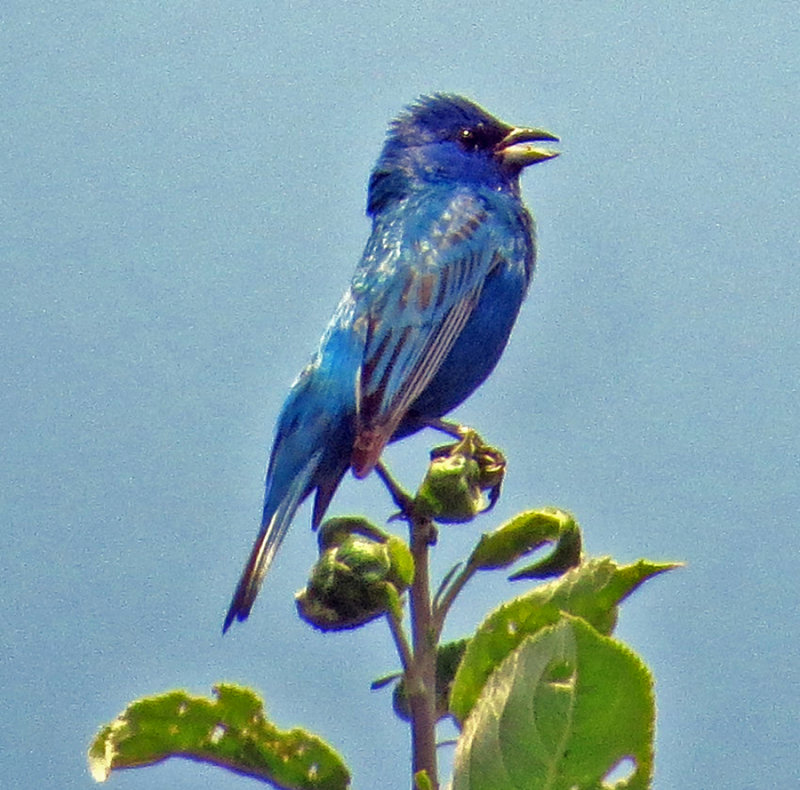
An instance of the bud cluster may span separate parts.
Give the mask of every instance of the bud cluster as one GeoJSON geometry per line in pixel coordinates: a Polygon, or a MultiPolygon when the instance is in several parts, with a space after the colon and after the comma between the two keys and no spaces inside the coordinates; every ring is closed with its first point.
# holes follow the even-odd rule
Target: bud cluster
{"type": "Polygon", "coordinates": [[[414,563],[405,541],[386,533],[361,517],[342,517],[328,520],[320,528],[318,540],[320,555],[312,570],[307,586],[295,596],[299,615],[310,624],[322,630],[341,630],[355,628],[381,616],[391,609],[399,611],[399,597],[413,582],[414,563]]]}

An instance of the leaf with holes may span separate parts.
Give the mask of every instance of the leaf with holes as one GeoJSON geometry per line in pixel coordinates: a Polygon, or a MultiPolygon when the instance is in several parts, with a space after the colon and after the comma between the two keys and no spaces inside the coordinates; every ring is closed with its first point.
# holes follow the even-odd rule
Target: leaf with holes
{"type": "Polygon", "coordinates": [[[457,746],[452,790],[599,790],[613,787],[617,790],[647,790],[652,774],[655,708],[650,673],[638,657],[616,640],[603,636],[582,619],[564,615],[557,623],[529,637],[502,662],[486,684],[465,725],[457,746]],[[628,776],[612,785],[604,781],[621,763],[632,766],[628,776]]]}
{"type": "Polygon", "coordinates": [[[609,558],[597,558],[583,563],[552,582],[538,586],[521,596],[502,605],[486,618],[470,641],[453,683],[449,709],[459,721],[465,720],[488,678],[497,667],[525,638],[558,621],[563,613],[580,616],[600,632],[607,635],[611,633],[616,623],[619,603],[647,579],[677,566],[673,563],[655,563],[644,560],[628,565],[619,565],[609,558]]]}
{"type": "Polygon", "coordinates": [[[284,790],[345,790],[350,782],[348,770],[337,753],[321,739],[298,728],[281,732],[265,718],[262,701],[250,690],[230,684],[221,684],[214,689],[216,699],[192,696],[180,690],[135,701],[113,722],[100,730],[89,748],[89,768],[96,782],[105,781],[113,770],[151,765],[173,756],[219,765],[238,773],[260,779],[284,790]]]}

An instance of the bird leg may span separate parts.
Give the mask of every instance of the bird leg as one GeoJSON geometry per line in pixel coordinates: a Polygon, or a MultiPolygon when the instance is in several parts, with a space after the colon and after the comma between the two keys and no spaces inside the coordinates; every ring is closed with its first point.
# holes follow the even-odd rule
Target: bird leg
{"type": "Polygon", "coordinates": [[[429,427],[444,433],[457,439],[463,439],[467,432],[471,430],[465,426],[451,421],[444,420],[440,418],[428,418],[421,423],[425,426],[429,427]]]}
{"type": "Polygon", "coordinates": [[[410,525],[412,536],[412,545],[415,540],[425,540],[428,545],[435,545],[438,538],[438,532],[434,523],[428,516],[420,512],[415,499],[404,490],[394,479],[383,462],[379,460],[374,469],[386,487],[401,512],[395,516],[405,519],[410,525]]]}

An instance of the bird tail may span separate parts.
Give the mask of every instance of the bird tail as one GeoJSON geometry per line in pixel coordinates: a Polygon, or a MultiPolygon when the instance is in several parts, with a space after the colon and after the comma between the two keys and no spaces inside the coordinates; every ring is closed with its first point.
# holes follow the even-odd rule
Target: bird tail
{"type": "Polygon", "coordinates": [[[339,483],[350,465],[356,410],[356,386],[364,339],[351,328],[352,299],[346,296],[323,337],[320,350],[294,383],[280,415],[267,473],[265,501],[261,528],[237,587],[223,625],[223,634],[235,620],[244,621],[249,614],[265,575],[281,544],[297,510],[305,499],[316,489],[312,526],[318,527],[339,483]]]}
{"type": "Polygon", "coordinates": [[[319,465],[321,452],[316,452],[306,463],[292,481],[287,491],[274,506],[269,495],[265,503],[262,525],[238,584],[226,616],[223,627],[224,634],[235,620],[243,621],[248,617],[264,578],[288,530],[296,511],[309,492],[310,484],[319,465]]]}

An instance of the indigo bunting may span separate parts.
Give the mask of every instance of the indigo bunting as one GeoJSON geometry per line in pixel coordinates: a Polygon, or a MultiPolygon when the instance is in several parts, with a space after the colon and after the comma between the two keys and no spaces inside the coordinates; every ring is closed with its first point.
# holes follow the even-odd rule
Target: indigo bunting
{"type": "Polygon", "coordinates": [[[474,103],[456,95],[439,94],[419,98],[394,120],[369,182],[367,208],[373,229],[350,285],[322,337],[319,348],[293,384],[279,417],[266,476],[266,490],[261,528],[224,622],[223,633],[235,619],[246,620],[264,577],[300,504],[315,491],[312,525],[317,528],[346,470],[363,479],[375,467],[386,444],[413,433],[452,410],[479,386],[495,366],[505,346],[533,274],[536,255],[533,220],[520,199],[519,176],[523,167],[555,157],[558,153],[535,143],[559,139],[541,129],[515,128],[496,119],[474,103]]]}

